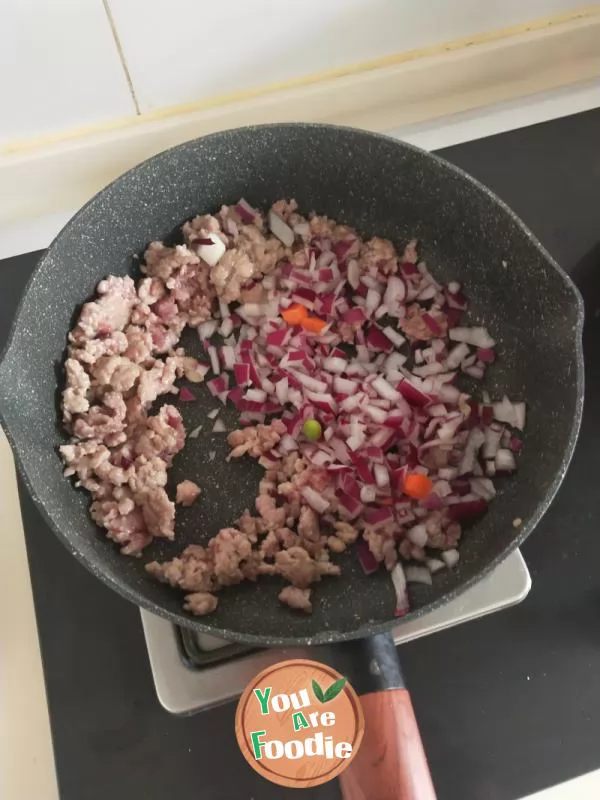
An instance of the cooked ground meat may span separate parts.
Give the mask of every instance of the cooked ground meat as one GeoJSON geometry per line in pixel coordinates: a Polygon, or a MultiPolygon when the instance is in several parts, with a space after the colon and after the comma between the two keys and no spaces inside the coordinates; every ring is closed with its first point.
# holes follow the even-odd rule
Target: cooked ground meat
{"type": "Polygon", "coordinates": [[[396,252],[392,242],[378,237],[373,237],[364,244],[360,252],[359,265],[362,271],[368,271],[371,267],[386,275],[397,272],[398,266],[396,252]]]}
{"type": "Polygon", "coordinates": [[[183,609],[196,616],[201,616],[209,614],[216,610],[218,603],[218,598],[210,593],[202,592],[196,592],[185,596],[183,609]]]}
{"type": "Polygon", "coordinates": [[[90,510],[92,517],[121,548],[123,554],[136,555],[156,537],[174,538],[175,509],[165,490],[167,469],[176,453],[184,446],[185,434],[180,414],[173,406],[163,406],[155,416],[147,412],[159,395],[174,391],[180,359],[171,356],[161,359],[157,356],[165,342],[165,330],[177,340],[186,319],[173,319],[180,313],[159,275],[170,276],[183,264],[200,261],[187,251],[151,245],[148,251],[149,270],[158,273],[140,281],[137,290],[131,279],[111,276],[97,285],[97,299],[84,305],[79,318],[69,337],[69,356],[65,363],[66,387],[63,393],[63,420],[73,440],[60,448],[66,475],[77,475],[78,483],[91,492],[93,500],[90,510]],[[160,313],[172,329],[162,326],[160,313]],[[165,300],[172,304],[165,309],[165,300]]]}
{"type": "Polygon", "coordinates": [[[229,457],[237,458],[247,453],[252,457],[257,458],[273,449],[277,445],[281,438],[287,431],[285,424],[280,420],[276,419],[269,425],[259,425],[233,431],[228,435],[228,444],[233,447],[229,457]]]}
{"type": "Polygon", "coordinates": [[[63,418],[65,422],[70,422],[73,415],[88,411],[89,407],[88,395],[91,385],[90,377],[85,371],[81,363],[72,358],[68,358],[65,363],[66,381],[66,387],[62,394],[63,402],[63,418]]]}
{"type": "Polygon", "coordinates": [[[191,506],[199,496],[201,492],[200,488],[197,484],[190,480],[184,480],[177,485],[176,490],[176,503],[185,506],[191,506]]]}
{"type": "Polygon", "coordinates": [[[239,583],[244,579],[243,562],[251,557],[252,544],[246,535],[233,528],[226,528],[219,531],[217,535],[210,540],[207,548],[209,556],[212,560],[215,579],[218,585],[225,586],[239,583]]]}
{"type": "Polygon", "coordinates": [[[279,600],[294,609],[303,611],[307,613],[312,613],[312,604],[310,600],[311,593],[311,589],[301,589],[294,586],[287,586],[279,593],[278,598],[279,600]]]}
{"type": "Polygon", "coordinates": [[[295,586],[306,589],[310,584],[320,580],[323,575],[340,575],[340,567],[327,561],[317,561],[310,556],[306,549],[300,546],[295,546],[279,552],[275,558],[276,572],[295,586]]]}
{"type": "Polygon", "coordinates": [[[242,286],[254,276],[254,264],[246,253],[235,250],[229,250],[211,270],[210,278],[223,300],[228,303],[240,299],[242,286]]]}
{"type": "Polygon", "coordinates": [[[336,537],[346,544],[352,544],[357,540],[359,533],[356,527],[353,526],[347,522],[342,521],[334,522],[334,527],[336,531],[336,537]]]}
{"type": "Polygon", "coordinates": [[[187,591],[207,591],[213,588],[214,580],[212,569],[212,562],[206,549],[198,545],[190,545],[182,552],[181,556],[164,563],[153,562],[146,564],[146,570],[152,575],[162,582],[187,591]]]}

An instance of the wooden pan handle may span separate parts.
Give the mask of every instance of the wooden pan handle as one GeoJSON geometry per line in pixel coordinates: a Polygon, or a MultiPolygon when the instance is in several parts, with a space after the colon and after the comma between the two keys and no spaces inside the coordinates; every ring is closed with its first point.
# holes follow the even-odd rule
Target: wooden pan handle
{"type": "Polygon", "coordinates": [[[435,793],[409,693],[406,689],[389,689],[361,696],[365,720],[365,731],[363,740],[358,752],[349,766],[340,777],[343,800],[435,800],[435,793]]]}
{"type": "Polygon", "coordinates": [[[340,776],[343,800],[435,800],[435,792],[409,694],[405,684],[396,648],[390,634],[377,634],[363,639],[352,640],[318,649],[316,658],[332,665],[346,677],[359,695],[364,712],[365,727],[363,740],[353,760],[340,776]]]}

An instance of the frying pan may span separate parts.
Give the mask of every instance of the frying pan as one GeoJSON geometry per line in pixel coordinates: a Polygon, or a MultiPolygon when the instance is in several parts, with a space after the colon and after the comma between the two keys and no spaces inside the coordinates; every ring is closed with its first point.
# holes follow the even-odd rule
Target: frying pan
{"type": "MultiPolygon", "coordinates": [[[[499,360],[488,372],[485,387],[493,396],[507,395],[527,401],[528,417],[518,474],[499,483],[500,490],[488,513],[463,538],[459,567],[436,574],[432,585],[412,589],[410,619],[443,604],[484,576],[530,533],[547,508],[566,471],[578,433],[583,401],[582,304],[575,286],[518,218],[484,186],[439,158],[392,139],[352,129],[312,124],[276,124],[217,133],[173,148],[135,167],[94,197],[63,229],[41,260],[25,292],[0,368],[0,406],[3,423],[28,490],[57,536],[88,569],[129,600],[177,624],[255,646],[344,643],[328,650],[365,695],[366,734],[363,746],[342,780],[346,798],[433,798],[433,790],[389,631],[397,623],[392,585],[385,570],[365,577],[352,553],[340,558],[342,577],[318,584],[312,617],[296,614],[277,603],[277,579],[244,584],[222,593],[216,614],[194,619],[181,609],[182,595],[148,577],[143,563],[170,558],[191,542],[203,542],[253,504],[262,468],[246,459],[227,464],[225,438],[211,435],[189,442],[170,472],[171,485],[188,476],[205,488],[200,506],[178,511],[176,544],[157,541],[139,559],[123,558],[88,516],[89,498],[63,478],[56,447],[65,439],[57,415],[66,337],[77,310],[107,273],[122,275],[136,271],[136,258],[153,238],[176,241],[180,223],[199,212],[213,211],[242,197],[262,209],[281,197],[295,197],[303,211],[314,210],[355,227],[366,237],[376,234],[401,244],[414,235],[423,242],[423,254],[441,280],[461,281],[470,297],[470,324],[484,323],[498,343],[499,360]]],[[[206,392],[197,403],[181,405],[187,430],[202,422],[213,402],[206,392]]],[[[194,335],[182,342],[193,353],[194,335]]]]}

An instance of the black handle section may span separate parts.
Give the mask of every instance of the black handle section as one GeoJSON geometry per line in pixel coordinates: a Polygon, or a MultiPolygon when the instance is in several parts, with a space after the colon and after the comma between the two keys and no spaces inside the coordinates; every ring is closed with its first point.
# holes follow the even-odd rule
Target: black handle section
{"type": "Polygon", "coordinates": [[[328,664],[346,677],[357,693],[361,695],[406,687],[400,663],[392,636],[388,632],[361,639],[348,641],[334,645],[325,645],[314,649],[315,660],[328,664]]]}

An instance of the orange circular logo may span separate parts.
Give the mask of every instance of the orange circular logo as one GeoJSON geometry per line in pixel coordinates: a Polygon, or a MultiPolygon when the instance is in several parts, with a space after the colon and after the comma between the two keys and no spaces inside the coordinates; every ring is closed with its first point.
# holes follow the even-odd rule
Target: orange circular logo
{"type": "Polygon", "coordinates": [[[337,777],[350,763],[361,743],[364,730],[364,718],[359,698],[343,676],[329,666],[310,660],[297,659],[278,663],[259,673],[246,688],[238,704],[235,723],[237,740],[244,757],[257,772],[272,782],[285,786],[297,788],[316,786],[337,777]]]}

